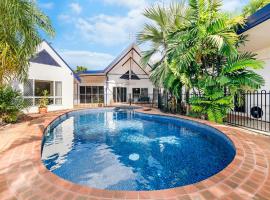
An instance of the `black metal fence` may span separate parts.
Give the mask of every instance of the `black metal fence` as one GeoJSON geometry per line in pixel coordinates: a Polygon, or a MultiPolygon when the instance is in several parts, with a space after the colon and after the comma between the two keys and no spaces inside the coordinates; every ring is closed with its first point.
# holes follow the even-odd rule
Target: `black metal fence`
{"type": "Polygon", "coordinates": [[[232,125],[245,127],[262,131],[270,132],[270,93],[269,91],[261,90],[263,91],[247,92],[240,95],[242,96],[236,96],[234,102],[235,106],[234,109],[229,112],[227,118],[227,123],[232,125]]]}
{"type": "MultiPolygon", "coordinates": [[[[263,90],[261,91],[247,92],[235,97],[234,100],[234,108],[230,111],[229,111],[227,116],[226,123],[232,125],[245,127],[261,131],[270,132],[270,92],[263,90]]],[[[191,97],[200,95],[198,94],[182,94],[180,98],[176,98],[166,92],[162,92],[164,93],[159,93],[158,104],[158,108],[165,112],[175,113],[183,115],[187,115],[187,103],[191,97]]],[[[192,111],[190,114],[192,115],[192,111]]]]}

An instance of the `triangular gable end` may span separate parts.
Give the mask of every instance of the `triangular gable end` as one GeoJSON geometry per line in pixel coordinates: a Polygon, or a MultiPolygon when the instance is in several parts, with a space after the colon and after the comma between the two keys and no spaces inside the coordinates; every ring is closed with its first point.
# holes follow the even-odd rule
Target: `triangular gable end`
{"type": "MultiPolygon", "coordinates": [[[[142,57],[141,52],[138,46],[134,43],[132,44],[127,48],[114,60],[108,65],[109,66],[105,68],[104,71],[106,74],[110,72],[119,62],[123,59],[132,51],[133,51],[140,57],[142,57]]],[[[135,61],[132,57],[133,62],[134,60],[136,64],[147,74],[149,74],[135,61]]],[[[151,69],[151,67],[148,63],[148,67],[150,67],[151,69]]]]}
{"type": "Polygon", "coordinates": [[[55,61],[55,59],[44,49],[38,53],[32,58],[31,57],[30,62],[42,64],[54,66],[61,67],[57,61],[55,61]]]}
{"type": "MultiPolygon", "coordinates": [[[[68,70],[74,77],[76,81],[80,82],[80,79],[73,70],[65,61],[57,52],[46,40],[43,40],[41,44],[39,45],[37,49],[37,53],[36,56],[31,59],[30,62],[35,63],[40,63],[41,61],[36,59],[40,56],[38,56],[42,51],[43,53],[41,54],[48,54],[50,58],[48,59],[53,59],[54,61],[50,60],[52,61],[48,62],[47,58],[45,62],[47,66],[48,64],[51,66],[62,67],[68,70]]],[[[44,64],[44,63],[42,58],[42,63],[40,64],[44,64]]]]}

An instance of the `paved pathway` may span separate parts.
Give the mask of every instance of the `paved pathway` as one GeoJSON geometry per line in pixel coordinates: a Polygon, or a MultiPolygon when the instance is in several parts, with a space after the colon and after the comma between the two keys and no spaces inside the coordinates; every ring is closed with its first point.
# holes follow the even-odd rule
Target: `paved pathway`
{"type": "MultiPolygon", "coordinates": [[[[192,185],[167,190],[143,192],[109,191],[90,188],[84,186],[80,186],[64,180],[49,172],[43,165],[41,161],[41,143],[43,130],[50,122],[58,116],[65,113],[65,111],[60,112],[55,112],[44,115],[32,115],[32,118],[25,122],[10,126],[0,130],[0,200],[14,199],[45,200],[73,200],[132,199],[153,199],[188,200],[235,199],[235,200],[248,199],[263,200],[270,199],[270,137],[255,134],[239,129],[227,126],[219,125],[204,121],[201,122],[212,126],[224,132],[235,144],[237,151],[236,156],[232,163],[222,171],[208,179],[192,185]]],[[[160,114],[159,111],[149,111],[155,114],[160,114]]]]}

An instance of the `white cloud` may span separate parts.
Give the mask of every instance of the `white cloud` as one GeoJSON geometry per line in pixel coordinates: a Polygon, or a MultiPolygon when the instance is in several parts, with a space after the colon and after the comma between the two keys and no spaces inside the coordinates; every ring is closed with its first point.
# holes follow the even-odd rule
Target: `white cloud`
{"type": "Polygon", "coordinates": [[[72,10],[74,13],[79,14],[80,14],[82,10],[82,6],[81,8],[80,4],[76,3],[73,3],[69,4],[69,6],[72,10]]]}
{"type": "Polygon", "coordinates": [[[245,4],[246,3],[242,0],[226,0],[226,1],[224,0],[223,3],[222,9],[223,11],[234,12],[241,12],[242,9],[245,4]]]}
{"type": "Polygon", "coordinates": [[[142,14],[142,10],[138,8],[139,9],[134,9],[130,10],[126,16],[113,16],[101,14],[90,18],[79,18],[77,21],[76,26],[79,30],[83,37],[87,39],[88,41],[109,46],[131,42],[131,40],[135,40],[134,35],[141,29],[142,25],[146,22],[146,18],[142,14]]]}
{"type": "Polygon", "coordinates": [[[67,63],[74,68],[79,65],[80,66],[85,66],[92,70],[104,69],[114,58],[114,56],[110,55],[111,54],[97,52],[87,51],[78,51],[63,49],[64,50],[59,50],[59,52],[60,54],[67,63]]]}
{"type": "Polygon", "coordinates": [[[53,9],[54,7],[54,3],[53,2],[50,2],[46,3],[40,3],[39,6],[44,9],[53,9]]]}

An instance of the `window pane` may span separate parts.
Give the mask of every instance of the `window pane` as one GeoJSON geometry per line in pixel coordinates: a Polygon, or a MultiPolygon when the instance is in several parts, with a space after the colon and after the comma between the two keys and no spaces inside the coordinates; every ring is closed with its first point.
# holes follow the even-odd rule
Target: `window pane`
{"type": "Polygon", "coordinates": [[[141,91],[141,97],[147,97],[148,95],[148,88],[142,88],[141,91]]]}
{"type": "Polygon", "coordinates": [[[86,103],[91,103],[91,95],[86,95],[86,103]]]}
{"type": "Polygon", "coordinates": [[[34,98],[24,98],[24,103],[28,106],[33,106],[34,102],[34,98]]]}
{"type": "Polygon", "coordinates": [[[116,96],[117,98],[117,88],[115,87],[113,87],[113,101],[116,102],[117,101],[116,96]]]}
{"type": "Polygon", "coordinates": [[[99,94],[102,95],[104,94],[104,88],[105,87],[101,86],[99,88],[99,94]]]}
{"type": "Polygon", "coordinates": [[[140,96],[140,88],[133,88],[132,91],[133,100],[136,101],[137,101],[140,96]]]}
{"type": "Polygon", "coordinates": [[[99,95],[99,103],[104,103],[104,95],[99,95]]]}
{"type": "Polygon", "coordinates": [[[85,94],[85,88],[87,87],[83,86],[80,86],[80,94],[85,94]]]}
{"type": "Polygon", "coordinates": [[[80,95],[80,103],[85,103],[85,95],[80,95]]]}
{"type": "Polygon", "coordinates": [[[62,105],[62,98],[56,98],[55,100],[55,104],[58,105],[62,105]]]}
{"type": "Polygon", "coordinates": [[[86,94],[91,94],[92,92],[91,91],[92,87],[91,86],[87,86],[86,89],[86,94]]]}
{"type": "Polygon", "coordinates": [[[23,91],[24,91],[23,95],[26,96],[33,96],[33,81],[34,80],[30,79],[28,80],[24,83],[24,87],[23,91]]]}
{"type": "Polygon", "coordinates": [[[97,86],[93,86],[92,89],[92,94],[98,94],[98,87],[97,86]]]}
{"type": "Polygon", "coordinates": [[[62,82],[57,81],[56,83],[55,81],[55,95],[58,96],[62,96],[62,82]]]}
{"type": "Polygon", "coordinates": [[[43,96],[45,89],[48,93],[48,96],[52,96],[54,95],[53,86],[53,81],[45,81],[35,80],[35,96],[43,96]]]}
{"type": "Polygon", "coordinates": [[[93,97],[92,102],[93,103],[98,103],[98,95],[92,95],[92,99],[93,97]]]}

